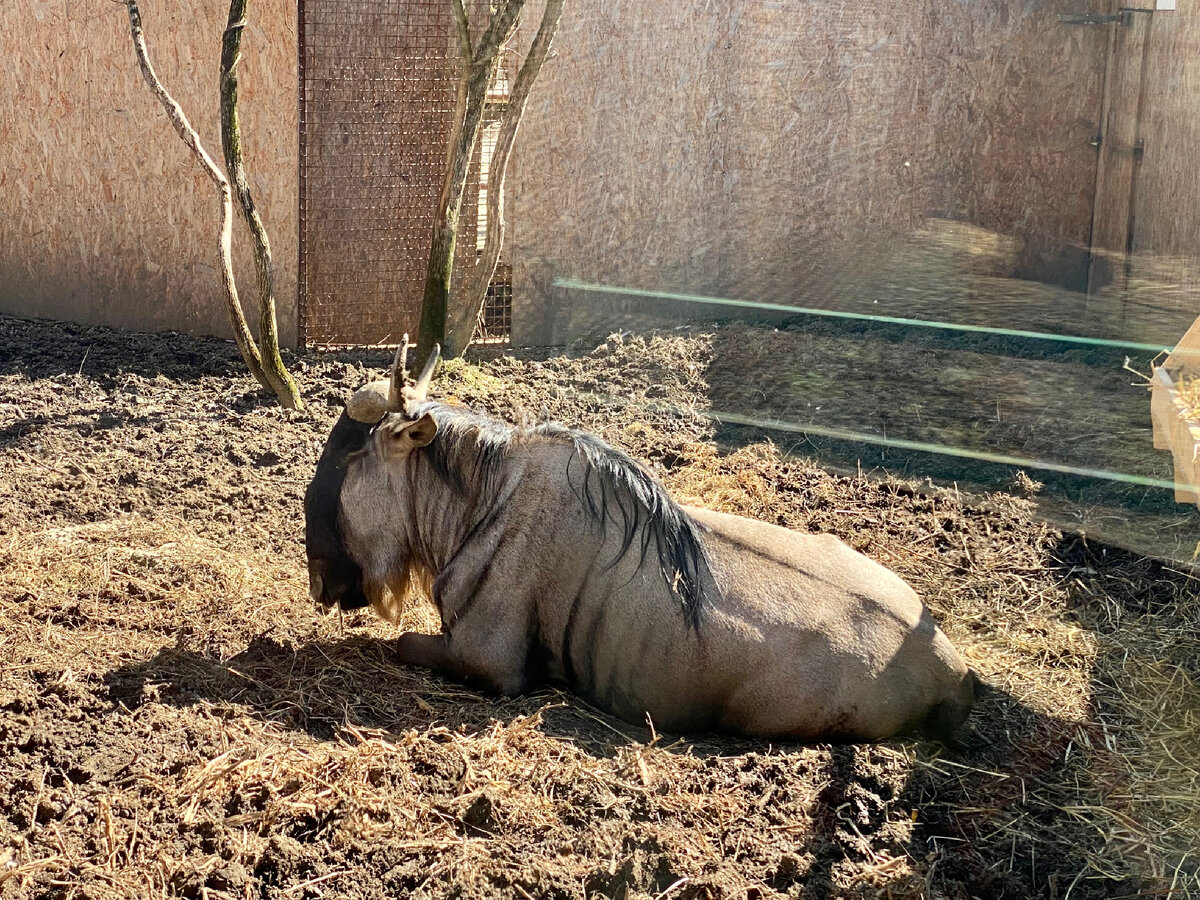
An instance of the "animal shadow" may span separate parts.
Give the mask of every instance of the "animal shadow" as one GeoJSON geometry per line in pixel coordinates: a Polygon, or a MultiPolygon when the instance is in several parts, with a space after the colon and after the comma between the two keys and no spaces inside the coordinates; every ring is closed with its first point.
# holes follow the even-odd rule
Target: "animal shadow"
{"type": "MultiPolygon", "coordinates": [[[[546,736],[565,740],[595,758],[612,758],[652,744],[668,753],[697,757],[706,769],[714,765],[785,787],[794,779],[814,785],[813,795],[791,797],[788,808],[807,821],[806,827],[786,830],[792,835],[763,886],[787,895],[801,889],[804,896],[835,896],[844,873],[906,861],[911,874],[888,883],[897,896],[952,895],[963,887],[977,897],[1062,895],[1071,877],[1086,869],[1087,840],[1065,831],[1060,813],[1029,786],[1049,776],[1061,783],[1063,723],[1030,709],[1002,690],[991,689],[980,703],[963,751],[951,751],[934,743],[802,747],[710,734],[681,740],[618,720],[552,687],[517,698],[494,698],[393,661],[389,642],[362,636],[295,646],[261,635],[240,653],[225,662],[179,646],[164,649],[147,661],[112,671],[106,678],[111,702],[129,709],[152,701],[183,707],[205,704],[239,707],[253,717],[325,740],[335,739],[349,728],[398,736],[414,728],[436,738],[440,729],[478,733],[541,713],[539,730],[546,736]],[[895,750],[904,747],[917,759],[902,773],[895,773],[895,750]]],[[[1071,897],[1100,896],[1113,885],[1086,881],[1076,885],[1071,897]]],[[[1090,773],[1080,769],[1082,792],[1090,773]]],[[[1067,806],[1071,797],[1054,797],[1053,801],[1067,806]]]]}
{"type": "Polygon", "coordinates": [[[563,699],[562,693],[551,689],[512,699],[482,695],[428,672],[394,662],[390,641],[356,635],[334,642],[317,641],[296,646],[259,635],[240,653],[224,661],[186,648],[168,646],[147,661],[116,669],[106,676],[111,702],[131,709],[152,701],[186,708],[202,703],[238,705],[255,718],[306,733],[322,741],[334,738],[347,727],[395,734],[439,726],[471,732],[488,728],[497,720],[506,721],[532,714],[563,699]]]}

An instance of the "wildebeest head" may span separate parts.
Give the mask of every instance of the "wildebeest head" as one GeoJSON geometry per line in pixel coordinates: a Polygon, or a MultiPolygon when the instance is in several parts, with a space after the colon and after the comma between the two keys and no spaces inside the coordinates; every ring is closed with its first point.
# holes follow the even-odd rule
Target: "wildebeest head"
{"type": "Polygon", "coordinates": [[[373,457],[386,461],[430,443],[438,428],[431,415],[413,416],[409,412],[424,400],[441,351],[436,344],[420,378],[414,384],[407,376],[406,359],[409,346],[407,334],[396,354],[389,379],[367,383],[352,396],[329,437],[305,495],[305,539],[311,597],[325,609],[351,610],[367,606],[375,598],[364,582],[364,570],[348,551],[342,533],[342,491],[349,467],[370,463],[373,457]]]}

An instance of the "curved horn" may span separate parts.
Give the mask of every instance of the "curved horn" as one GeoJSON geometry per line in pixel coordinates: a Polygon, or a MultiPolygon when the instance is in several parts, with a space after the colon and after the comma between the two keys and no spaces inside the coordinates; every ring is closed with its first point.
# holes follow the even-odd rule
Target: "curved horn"
{"type": "Polygon", "coordinates": [[[408,333],[406,333],[401,344],[397,349],[390,374],[389,411],[402,411],[404,404],[404,390],[408,385],[407,356],[410,346],[408,333]]]}
{"type": "MultiPolygon", "coordinates": [[[[412,346],[406,333],[394,357],[389,378],[369,383],[358,390],[347,403],[346,412],[354,420],[368,424],[375,424],[390,412],[404,412],[405,400],[413,396],[414,388],[410,382],[407,369],[407,355],[412,346]]],[[[422,377],[426,390],[432,373],[432,366],[427,365],[422,377]]],[[[432,362],[436,363],[436,352],[432,362]]]]}
{"type": "Polygon", "coordinates": [[[409,403],[419,403],[425,400],[436,367],[440,359],[440,344],[435,343],[419,379],[409,390],[406,395],[409,403]]]}

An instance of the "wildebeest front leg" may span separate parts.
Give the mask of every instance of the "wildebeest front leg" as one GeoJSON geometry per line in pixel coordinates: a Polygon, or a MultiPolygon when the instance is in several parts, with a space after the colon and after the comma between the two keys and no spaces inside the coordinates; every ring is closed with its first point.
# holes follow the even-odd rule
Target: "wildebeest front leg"
{"type": "Polygon", "coordinates": [[[465,655],[450,635],[444,633],[436,635],[407,632],[397,639],[394,646],[397,657],[404,664],[426,668],[455,679],[473,682],[498,693],[513,695],[520,693],[525,687],[524,670],[507,654],[493,655],[468,639],[465,655]]]}
{"type": "Polygon", "coordinates": [[[403,664],[427,668],[447,675],[460,675],[450,664],[446,634],[433,635],[413,632],[406,632],[397,639],[394,646],[396,654],[403,664]]]}

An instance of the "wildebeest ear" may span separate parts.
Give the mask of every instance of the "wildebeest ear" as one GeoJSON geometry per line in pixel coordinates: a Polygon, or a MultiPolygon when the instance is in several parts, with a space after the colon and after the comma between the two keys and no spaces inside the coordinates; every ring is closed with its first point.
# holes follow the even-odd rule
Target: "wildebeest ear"
{"type": "Polygon", "coordinates": [[[397,417],[380,426],[383,456],[387,459],[405,457],[414,450],[427,445],[434,439],[437,431],[437,425],[431,414],[426,413],[419,418],[412,421],[397,417]]]}

